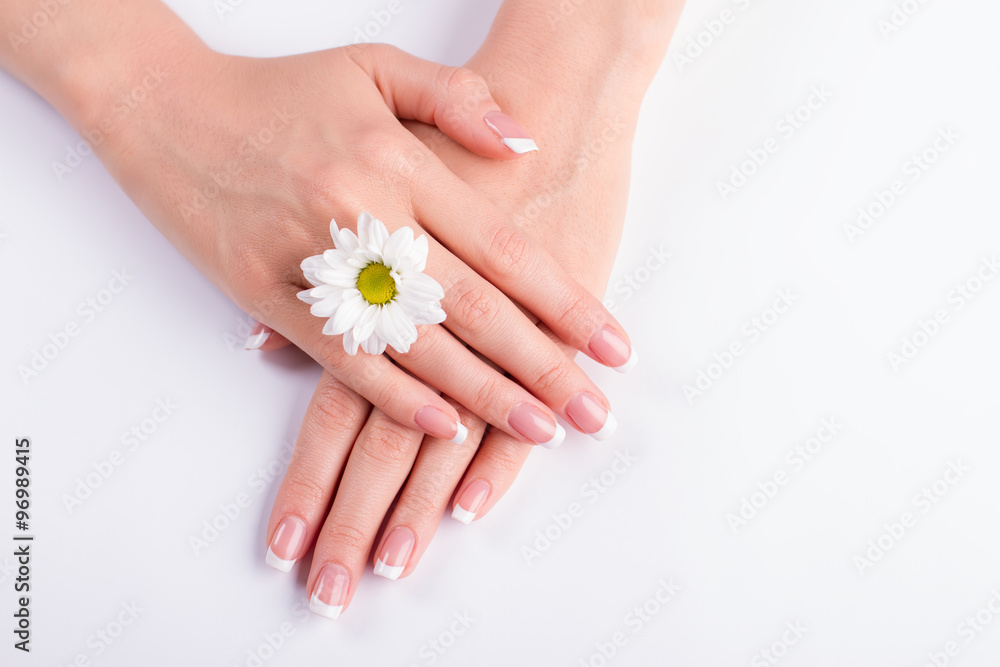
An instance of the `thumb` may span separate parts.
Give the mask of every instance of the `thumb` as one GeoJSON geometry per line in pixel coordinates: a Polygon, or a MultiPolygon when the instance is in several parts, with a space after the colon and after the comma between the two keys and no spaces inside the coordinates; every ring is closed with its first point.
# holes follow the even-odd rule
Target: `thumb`
{"type": "Polygon", "coordinates": [[[469,69],[438,64],[411,55],[392,46],[381,44],[354,45],[349,52],[353,60],[371,76],[388,106],[398,118],[414,120],[435,126],[451,138],[469,150],[484,157],[508,159],[539,149],[523,127],[501,111],[483,77],[469,69]]]}

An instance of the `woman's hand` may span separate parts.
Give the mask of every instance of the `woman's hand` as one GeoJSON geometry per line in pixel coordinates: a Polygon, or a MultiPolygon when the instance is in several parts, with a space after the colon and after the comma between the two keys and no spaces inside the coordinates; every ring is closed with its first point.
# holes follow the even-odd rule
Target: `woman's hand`
{"type": "MultiPolygon", "coordinates": [[[[371,554],[377,574],[393,579],[411,574],[430,542],[450,500],[454,498],[453,516],[466,524],[485,515],[508,489],[532,446],[494,429],[479,444],[486,425],[467,414],[471,438],[458,448],[395,423],[325,372],[304,420],[293,457],[274,503],[267,533],[267,562],[286,572],[316,544],[307,585],[313,611],[335,619],[351,599],[371,554]],[[383,525],[382,535],[372,555],[376,536],[383,525]]],[[[407,124],[456,173],[502,208],[596,296],[603,294],[618,245],[625,210],[632,133],[643,91],[654,68],[643,69],[636,61],[655,63],[657,54],[634,54],[632,59],[610,57],[599,49],[600,37],[578,30],[579,52],[571,35],[545,61],[518,61],[517,53],[533,52],[518,40],[552,40],[520,27],[515,36],[507,27],[521,16],[507,2],[492,36],[469,66],[485,76],[506,106],[544,125],[546,151],[530,162],[496,163],[469,154],[437,130],[421,124],[407,124]],[[549,95],[554,81],[561,81],[561,95],[549,95]],[[614,81],[595,91],[594,81],[614,81]],[[561,118],[559,123],[544,123],[545,118],[561,118]]],[[[281,336],[261,326],[251,338],[251,347],[269,350],[288,344],[281,336]]],[[[660,26],[664,50],[674,24],[660,26]]],[[[563,344],[562,349],[571,359],[577,352],[563,344]]],[[[583,411],[573,417],[580,423],[589,419],[583,411]]],[[[610,21],[594,21],[594,25],[605,30],[610,21]]]]}
{"type": "MultiPolygon", "coordinates": [[[[458,178],[400,124],[397,116],[435,124],[464,146],[496,160],[531,147],[526,133],[502,113],[479,77],[466,70],[435,65],[381,45],[362,45],[281,58],[253,59],[221,55],[207,49],[158,3],[103,0],[83,8],[67,6],[52,22],[78,28],[83,43],[63,71],[43,75],[37,86],[71,115],[84,132],[115,113],[117,100],[156,66],[163,75],[96,149],[108,168],[145,213],[178,248],[242,308],[298,345],[342,382],[399,423],[445,440],[464,441],[466,431],[454,407],[437,394],[442,391],[483,419],[523,441],[547,442],[558,434],[557,413],[586,432],[604,435],[611,420],[607,398],[507,296],[549,325],[560,339],[613,367],[628,364],[632,350],[621,328],[596,298],[576,282],[493,203],[458,178]],[[308,287],[300,263],[331,248],[330,218],[349,228],[362,210],[371,212],[392,230],[407,227],[431,240],[425,272],[442,285],[446,325],[421,326],[419,338],[405,353],[390,350],[387,356],[349,355],[340,336],[324,336],[323,325],[295,295],[308,287]],[[581,401],[601,412],[597,421],[573,422],[573,406],[581,401]],[[494,370],[477,353],[508,373],[513,380],[494,370]],[[524,433],[516,428],[523,422],[535,427],[524,433]]],[[[43,36],[30,46],[44,51],[43,36]]]]}

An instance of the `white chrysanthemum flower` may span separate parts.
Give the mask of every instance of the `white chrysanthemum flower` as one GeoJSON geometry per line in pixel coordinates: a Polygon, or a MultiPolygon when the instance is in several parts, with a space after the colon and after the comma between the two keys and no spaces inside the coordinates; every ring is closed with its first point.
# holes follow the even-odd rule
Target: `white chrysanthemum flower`
{"type": "Polygon", "coordinates": [[[307,280],[316,287],[298,293],[298,298],[311,305],[311,314],[328,319],[323,329],[325,335],[343,335],[343,345],[348,354],[355,355],[359,348],[370,354],[382,354],[389,344],[399,353],[406,353],[417,338],[416,325],[441,323],[446,317],[439,304],[444,295],[442,288],[434,279],[423,273],[428,255],[428,242],[425,235],[415,239],[411,227],[401,227],[390,236],[384,224],[365,211],[358,217],[358,234],[338,227],[335,221],[331,221],[330,228],[335,248],[303,260],[301,267],[307,280]]]}

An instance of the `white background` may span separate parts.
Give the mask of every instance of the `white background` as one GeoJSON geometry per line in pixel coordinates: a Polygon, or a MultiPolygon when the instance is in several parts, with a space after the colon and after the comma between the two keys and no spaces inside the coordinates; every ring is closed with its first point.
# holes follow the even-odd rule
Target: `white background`
{"type": "MultiPolygon", "coordinates": [[[[12,650],[13,558],[0,555],[1,663],[66,666],[82,654],[95,665],[255,665],[251,655],[287,621],[292,632],[276,652],[264,647],[265,665],[432,665],[652,665],[772,665],[757,652],[774,644],[782,665],[920,666],[954,640],[953,666],[1000,665],[1000,618],[985,610],[979,632],[966,623],[1000,590],[1000,432],[999,428],[1000,278],[987,281],[961,308],[956,294],[1000,248],[997,185],[1000,4],[984,0],[926,2],[892,35],[878,30],[898,0],[691,2],[641,117],[627,230],[608,294],[641,353],[641,365],[627,377],[586,365],[612,400],[621,427],[604,445],[573,434],[558,452],[536,452],[508,495],[486,519],[468,528],[447,518],[414,575],[396,583],[366,575],[348,613],[334,623],[305,615],[304,567],[286,576],[263,565],[263,537],[277,479],[261,485],[259,475],[294,438],[319,370],[294,350],[268,355],[241,352],[247,320],[152,229],[92,155],[60,183],[50,166],[80,139],[43,101],[6,75],[0,75],[0,183],[0,308],[2,312],[0,540],[12,535],[13,438],[26,435],[33,441],[33,654],[12,650]],[[16,369],[74,320],[83,330],[35,377],[23,382],[16,369]],[[852,244],[844,228],[896,178],[906,191],[852,244]],[[716,187],[771,136],[779,149],[726,201],[716,187]],[[198,555],[188,541],[242,492],[252,503],[198,555]],[[151,415],[159,398],[180,406],[135,452],[124,451],[121,434],[151,415]],[[940,309],[948,319],[908,362],[894,369],[888,356],[940,309]],[[63,499],[117,448],[125,461],[71,512],[63,499]],[[135,278],[92,322],[76,311],[122,268],[135,278]],[[790,138],[777,124],[823,86],[833,95],[790,138]],[[945,127],[959,137],[918,180],[905,171],[945,127]],[[96,634],[132,601],[143,609],[134,623],[98,655],[96,634]],[[843,427],[801,468],[786,456],[814,436],[825,417],[843,427]],[[795,295],[794,305],[753,341],[743,326],[765,313],[781,289],[795,295]],[[582,487],[626,450],[637,461],[600,494],[584,495],[582,487]],[[691,63],[676,60],[725,7],[734,19],[691,63]],[[779,470],[788,477],[735,532],[729,518],[779,470]],[[930,503],[918,495],[943,476],[952,461],[968,469],[930,503]],[[683,393],[702,370],[719,378],[691,401],[683,393]],[[521,549],[538,541],[538,530],[557,537],[530,564],[521,549]],[[709,365],[736,341],[745,351],[723,372],[709,365]],[[650,602],[664,579],[681,587],[672,602],[650,602]],[[915,520],[897,539],[881,534],[907,511],[915,520]],[[653,247],[672,254],[660,271],[643,269],[653,247]],[[576,501],[584,511],[565,531],[554,520],[576,501]],[[455,613],[476,619],[461,637],[448,635],[455,613]],[[627,640],[608,661],[598,651],[620,631],[627,640]],[[792,646],[780,646],[787,622],[806,629],[792,646]],[[884,551],[871,566],[858,565],[880,535],[884,551]],[[451,647],[440,657],[426,643],[437,638],[451,647]],[[653,613],[640,622],[632,610],[647,603],[653,613]],[[624,287],[627,276],[642,286],[631,294],[624,287]]],[[[170,3],[214,47],[232,53],[276,55],[346,44],[385,2],[245,1],[222,19],[208,0],[170,3]]],[[[499,1],[402,0],[403,12],[377,37],[440,62],[461,63],[484,37],[499,1]]]]}

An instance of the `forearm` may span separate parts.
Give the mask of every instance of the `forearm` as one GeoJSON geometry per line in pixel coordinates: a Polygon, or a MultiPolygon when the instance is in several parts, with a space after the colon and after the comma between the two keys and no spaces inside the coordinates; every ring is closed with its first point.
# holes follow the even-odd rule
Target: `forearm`
{"type": "Polygon", "coordinates": [[[5,0],[0,7],[0,34],[4,35],[0,48],[0,65],[44,97],[78,129],[88,129],[102,118],[122,95],[143,82],[151,68],[161,73],[174,67],[191,53],[205,48],[195,34],[159,0],[5,0]]]}
{"type": "MultiPolygon", "coordinates": [[[[547,98],[562,97],[576,101],[618,98],[619,104],[637,107],[660,64],[683,7],[683,0],[506,0],[501,7],[484,47],[493,61],[503,62],[527,84],[544,82],[547,98]]],[[[475,68],[482,52],[469,64],[475,68]]],[[[503,85],[511,84],[505,75],[503,85]]]]}

